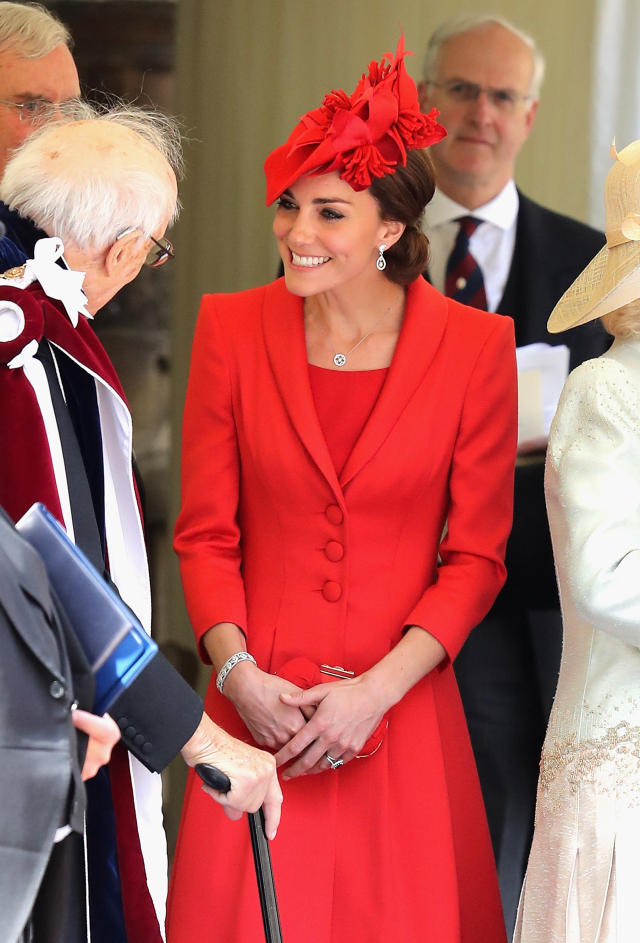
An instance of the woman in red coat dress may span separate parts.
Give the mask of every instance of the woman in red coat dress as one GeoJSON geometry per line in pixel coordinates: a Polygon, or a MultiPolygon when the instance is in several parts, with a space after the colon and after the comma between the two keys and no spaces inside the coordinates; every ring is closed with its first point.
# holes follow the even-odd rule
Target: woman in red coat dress
{"type": "MultiPolygon", "coordinates": [[[[428,248],[419,218],[435,187],[425,147],[445,135],[433,115],[420,115],[414,84],[405,72],[401,44],[395,58],[372,64],[351,97],[334,91],[265,162],[268,202],[278,199],[274,226],[286,277],[261,288],[233,295],[204,296],[196,330],[183,429],[183,504],[175,532],[185,593],[201,655],[218,673],[207,695],[206,710],[234,734],[277,752],[285,796],[282,825],[271,849],[285,943],[425,943],[503,943],[504,930],[486,821],[451,663],[470,630],[488,611],[504,579],[503,552],[510,527],[516,432],[516,378],[512,321],[448,301],[422,279],[428,248]]],[[[248,835],[217,816],[193,776],[188,785],[169,896],[169,943],[256,943],[263,935],[248,835]]]]}

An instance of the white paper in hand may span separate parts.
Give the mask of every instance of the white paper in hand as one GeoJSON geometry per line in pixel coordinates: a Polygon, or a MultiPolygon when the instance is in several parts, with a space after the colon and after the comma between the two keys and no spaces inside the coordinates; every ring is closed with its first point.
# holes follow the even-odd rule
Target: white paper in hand
{"type": "Polygon", "coordinates": [[[527,445],[540,442],[548,438],[550,427],[569,368],[569,348],[565,345],[551,345],[544,343],[537,343],[517,348],[516,352],[518,371],[518,447],[526,449],[527,445]]]}

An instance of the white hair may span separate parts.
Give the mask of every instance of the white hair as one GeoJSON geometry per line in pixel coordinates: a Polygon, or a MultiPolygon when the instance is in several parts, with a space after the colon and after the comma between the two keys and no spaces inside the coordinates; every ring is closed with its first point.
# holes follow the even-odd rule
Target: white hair
{"type": "MultiPolygon", "coordinates": [[[[184,172],[184,165],[181,130],[177,120],[159,111],[147,109],[130,104],[111,96],[106,105],[102,106],[82,101],[73,100],[69,105],[70,117],[76,120],[88,120],[92,118],[113,122],[128,128],[144,139],[163,155],[171,167],[177,179],[182,179],[184,172]]],[[[65,102],[60,107],[64,118],[65,102]]]]}
{"type": "Polygon", "coordinates": [[[51,138],[62,127],[81,121],[92,120],[127,128],[153,146],[179,177],[182,167],[182,155],[179,130],[174,120],[162,114],[123,104],[100,109],[86,103],[73,102],[73,117],[62,117],[38,129],[14,152],[7,165],[0,186],[0,199],[22,216],[32,219],[35,224],[49,234],[74,243],[82,249],[105,249],[127,229],[140,230],[141,237],[156,233],[168,218],[170,224],[178,217],[179,205],[167,176],[159,171],[152,160],[147,167],[142,160],[134,160],[129,168],[110,161],[76,162],[64,150],[75,151],[76,143],[72,134],[62,144],[56,135],[55,147],[65,159],[51,160],[51,138]]]}
{"type": "Polygon", "coordinates": [[[429,39],[423,63],[423,78],[427,83],[435,81],[439,54],[444,43],[460,35],[480,29],[486,26],[497,25],[508,31],[522,41],[531,51],[533,66],[532,77],[528,95],[534,99],[538,99],[545,72],[545,61],[532,36],[517,27],[501,16],[485,14],[462,14],[448,20],[435,30],[429,39]]]}
{"type": "Polygon", "coordinates": [[[0,53],[11,50],[23,58],[40,58],[47,55],[60,45],[72,48],[72,38],[68,29],[58,18],[39,3],[0,2],[0,53]]]}

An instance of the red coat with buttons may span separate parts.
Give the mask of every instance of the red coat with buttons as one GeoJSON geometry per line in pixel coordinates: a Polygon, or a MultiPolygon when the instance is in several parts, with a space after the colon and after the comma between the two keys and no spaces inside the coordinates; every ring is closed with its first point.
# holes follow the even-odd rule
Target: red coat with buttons
{"type": "MultiPolygon", "coordinates": [[[[236,295],[204,296],[196,331],[183,428],[183,504],[175,533],[187,604],[198,642],[211,625],[225,620],[240,625],[260,668],[273,672],[296,655],[362,672],[388,652],[408,625],[423,626],[442,643],[450,657],[415,686],[390,712],[388,731],[378,752],[338,770],[285,783],[283,821],[271,851],[286,943],[368,943],[372,941],[502,943],[504,932],[490,844],[470,746],[451,664],[469,631],[486,614],[505,578],[503,557],[511,520],[516,428],[516,377],[512,320],[450,302],[420,278],[408,288],[405,318],[391,367],[378,400],[338,479],[316,415],[308,377],[301,299],[288,293],[283,281],[236,295]]],[[[188,784],[169,900],[169,943],[199,943],[210,932],[227,943],[261,940],[260,912],[247,831],[227,822],[191,778],[188,784]]],[[[206,710],[230,731],[249,740],[245,726],[211,683],[206,710]]]]}

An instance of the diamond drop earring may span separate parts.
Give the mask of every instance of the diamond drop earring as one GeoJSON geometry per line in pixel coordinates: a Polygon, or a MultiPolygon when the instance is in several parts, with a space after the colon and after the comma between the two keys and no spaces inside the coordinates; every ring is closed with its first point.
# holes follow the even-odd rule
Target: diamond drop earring
{"type": "Polygon", "coordinates": [[[376,266],[379,271],[384,271],[387,265],[386,261],[384,257],[384,252],[387,248],[386,244],[381,243],[378,248],[379,255],[376,261],[376,266]]]}

